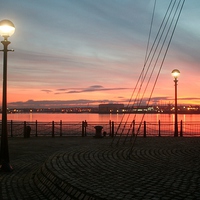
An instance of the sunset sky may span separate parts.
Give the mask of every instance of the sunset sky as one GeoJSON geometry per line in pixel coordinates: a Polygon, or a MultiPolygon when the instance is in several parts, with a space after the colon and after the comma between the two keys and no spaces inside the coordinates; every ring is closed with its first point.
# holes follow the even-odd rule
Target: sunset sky
{"type": "MultiPolygon", "coordinates": [[[[8,107],[17,108],[28,107],[57,107],[80,106],[93,106],[102,103],[127,103],[130,98],[143,67],[144,63],[154,5],[155,0],[40,0],[2,0],[0,4],[0,20],[9,19],[15,24],[16,29],[14,35],[8,39],[12,42],[8,47],[16,51],[8,53],[8,107]]],[[[179,69],[181,73],[178,84],[178,104],[200,104],[200,83],[199,79],[200,71],[200,0],[186,0],[157,83],[152,98],[152,103],[163,104],[174,103],[174,82],[170,72],[175,68],[179,69]]],[[[157,0],[150,41],[152,43],[168,7],[170,0],[157,0]]],[[[2,77],[3,52],[0,56],[0,77],[2,77]]],[[[144,97],[148,99],[150,88],[144,97]]],[[[0,103],[2,98],[2,86],[0,92],[0,103]]]]}

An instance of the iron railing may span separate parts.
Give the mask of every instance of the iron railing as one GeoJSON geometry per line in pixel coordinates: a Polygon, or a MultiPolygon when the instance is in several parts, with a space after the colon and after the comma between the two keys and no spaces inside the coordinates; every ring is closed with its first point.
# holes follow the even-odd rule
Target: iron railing
{"type": "MultiPolygon", "coordinates": [[[[54,137],[61,136],[95,136],[96,133],[95,126],[101,126],[103,127],[102,131],[102,135],[108,136],[112,136],[126,135],[130,136],[135,135],[144,137],[151,136],[174,136],[174,123],[158,122],[147,122],[145,121],[141,123],[134,122],[122,123],[110,121],[108,122],[88,122],[84,121],[80,122],[68,122],[64,121],[54,122],[56,121],[48,122],[42,122],[34,121],[36,122],[16,121],[11,121],[13,120],[7,122],[8,128],[8,137],[24,137],[50,136],[54,137]],[[26,132],[29,130],[29,133],[26,132]]],[[[192,137],[200,137],[200,122],[190,122],[192,123],[185,122],[185,123],[181,121],[178,125],[179,129],[179,136],[192,137]]]]}

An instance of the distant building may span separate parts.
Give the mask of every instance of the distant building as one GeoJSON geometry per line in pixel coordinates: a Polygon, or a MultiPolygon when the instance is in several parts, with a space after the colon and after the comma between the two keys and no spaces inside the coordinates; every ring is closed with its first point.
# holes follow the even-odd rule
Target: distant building
{"type": "Polygon", "coordinates": [[[100,104],[99,107],[99,113],[118,113],[122,112],[122,111],[124,108],[124,104],[100,104]]]}

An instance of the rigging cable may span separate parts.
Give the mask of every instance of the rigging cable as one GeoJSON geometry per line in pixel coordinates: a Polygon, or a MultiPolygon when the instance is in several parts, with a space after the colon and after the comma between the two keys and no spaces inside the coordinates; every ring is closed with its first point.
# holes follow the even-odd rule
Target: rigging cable
{"type": "MultiPolygon", "coordinates": [[[[148,103],[148,105],[150,101],[154,90],[159,76],[165,60],[167,53],[169,49],[169,47],[171,43],[175,30],[177,26],[177,24],[179,20],[183,7],[185,3],[185,0],[183,0],[182,4],[177,17],[176,21],[171,34],[167,47],[165,51],[164,56],[162,60],[162,62],[157,75],[149,98],[148,103]]],[[[178,12],[178,8],[182,0],[180,0],[177,7],[172,20],[169,28],[167,33],[167,36],[169,32],[172,26],[172,24],[175,18],[176,13],[178,12]]],[[[133,143],[129,152],[128,156],[130,159],[130,156],[133,150],[134,143],[133,143]]],[[[167,37],[166,35],[165,39],[166,41],[167,37]]]]}
{"type": "MultiPolygon", "coordinates": [[[[146,71],[145,75],[143,78],[144,71],[147,65],[147,61],[148,61],[153,50],[159,35],[161,31],[168,14],[170,8],[173,1],[174,0],[171,0],[170,4],[169,5],[165,15],[163,19],[158,32],[155,39],[153,44],[148,55],[146,59],[141,73],[136,84],[136,87],[135,87],[130,99],[126,108],[128,111],[128,116],[126,120],[126,123],[124,124],[124,128],[123,128],[121,133],[120,136],[122,135],[125,128],[127,122],[130,116],[131,111],[138,100],[139,98],[139,94],[141,91],[143,82],[144,82],[146,76],[150,66],[150,63],[149,65],[147,70],[146,71]],[[136,95],[136,97],[133,102],[131,107],[130,108],[130,104],[132,100],[137,88],[138,88],[139,83],[142,79],[142,84],[140,86],[136,95]]],[[[124,112],[124,114],[118,127],[116,132],[115,136],[118,134],[119,129],[126,114],[124,112]]],[[[158,47],[159,41],[155,49],[152,57],[151,62],[149,62],[151,63],[158,47]]],[[[138,107],[141,103],[141,102],[137,104],[138,107]]],[[[136,114],[135,113],[134,120],[136,116],[136,114]]],[[[112,143],[113,143],[115,137],[114,137],[112,143]]],[[[163,32],[160,37],[161,39],[163,32]]],[[[156,2],[157,1],[155,1],[154,6],[156,2]]],[[[118,140],[119,141],[120,137],[118,140]]]]}

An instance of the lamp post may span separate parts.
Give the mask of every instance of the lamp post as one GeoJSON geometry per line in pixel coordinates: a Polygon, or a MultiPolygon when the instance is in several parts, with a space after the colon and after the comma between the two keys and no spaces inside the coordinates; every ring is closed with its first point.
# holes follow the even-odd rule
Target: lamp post
{"type": "Polygon", "coordinates": [[[8,36],[9,38],[15,31],[15,27],[13,23],[11,21],[7,20],[3,20],[1,21],[0,22],[0,34],[4,39],[4,40],[0,42],[3,44],[4,48],[5,49],[1,50],[4,54],[3,59],[3,84],[2,103],[2,120],[1,139],[0,159],[0,169],[3,171],[8,171],[6,172],[12,171],[12,168],[9,163],[9,158],[8,143],[7,124],[7,52],[9,51],[11,51],[7,48],[10,43],[8,40],[8,36]]]}
{"type": "Polygon", "coordinates": [[[177,88],[178,78],[180,74],[180,71],[177,69],[175,69],[171,72],[173,77],[174,77],[175,89],[175,115],[174,130],[174,137],[178,137],[178,118],[177,114],[178,116],[177,112],[178,114],[177,101],[177,88]]]}

